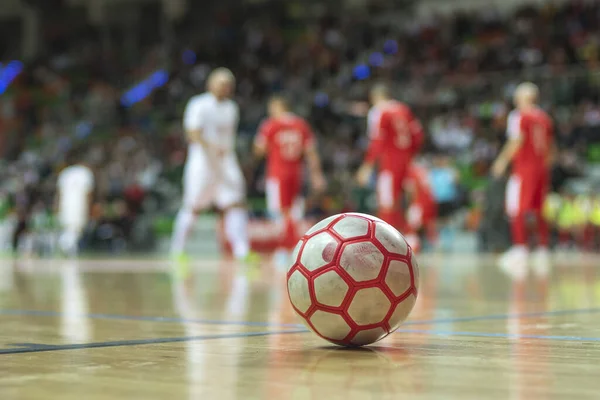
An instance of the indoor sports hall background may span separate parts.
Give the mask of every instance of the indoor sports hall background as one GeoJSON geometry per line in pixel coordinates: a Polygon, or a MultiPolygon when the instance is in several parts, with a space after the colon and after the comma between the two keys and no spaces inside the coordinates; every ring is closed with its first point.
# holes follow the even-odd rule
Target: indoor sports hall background
{"type": "MultiPolygon", "coordinates": [[[[0,389],[0,400],[210,399],[225,400],[398,400],[484,400],[598,399],[600,343],[600,0],[0,0],[0,389]],[[388,241],[382,223],[347,215],[309,237],[284,264],[267,254],[283,241],[265,204],[265,170],[252,156],[252,144],[272,93],[287,95],[294,110],[314,127],[328,190],[317,195],[305,187],[303,232],[322,218],[345,211],[376,213],[375,181],[359,188],[357,172],[369,143],[367,136],[368,94],[381,81],[389,83],[393,97],[407,103],[424,126],[425,144],[415,163],[424,167],[440,214],[422,234],[420,251],[409,251],[401,237],[388,241]],[[182,125],[184,109],[191,96],[204,92],[208,75],[216,67],[229,67],[236,79],[235,99],[242,113],[236,151],[245,174],[251,218],[250,233],[253,250],[239,258],[222,257],[224,232],[245,233],[222,221],[217,210],[202,214],[188,243],[190,254],[169,254],[173,222],[182,202],[182,175],[188,147],[182,125]],[[531,80],[539,87],[541,105],[554,120],[558,156],[552,172],[552,189],[543,211],[552,228],[552,254],[543,246],[523,265],[497,256],[511,245],[504,204],[506,180],[492,178],[492,165],[506,139],[507,118],[516,86],[531,80]],[[77,252],[78,223],[62,232],[56,212],[58,178],[76,150],[88,163],[95,178],[91,215],[77,252]],[[339,347],[318,336],[327,328],[341,340],[383,340],[361,348],[339,347]]],[[[67,184],[60,180],[61,189],[78,195],[78,207],[63,207],[78,217],[86,211],[84,188],[91,187],[89,170],[67,184]]]]}
{"type": "MultiPolygon", "coordinates": [[[[423,122],[428,136],[421,160],[430,167],[433,180],[439,171],[456,170],[460,177],[452,190],[437,193],[440,201],[452,201],[456,211],[440,224],[440,240],[423,249],[498,251],[508,247],[508,232],[501,205],[504,184],[488,180],[488,170],[503,141],[513,88],[524,79],[540,85],[543,104],[555,119],[560,153],[552,178],[552,194],[546,210],[554,228],[554,242],[562,248],[598,249],[600,225],[600,46],[597,1],[436,1],[254,1],[232,0],[216,2],[173,0],[3,0],[0,14],[0,244],[3,250],[30,255],[53,254],[57,227],[52,214],[57,173],[64,167],[67,150],[81,145],[98,178],[92,217],[81,246],[85,252],[142,253],[165,250],[175,212],[179,204],[185,145],[180,119],[188,97],[202,91],[209,69],[223,64],[232,69],[238,80],[236,96],[243,114],[237,152],[244,163],[253,218],[251,233],[255,249],[272,248],[271,228],[265,214],[263,173],[250,167],[250,147],[270,93],[284,90],[292,97],[295,111],[309,119],[316,131],[329,185],[325,195],[306,198],[307,226],[316,219],[344,210],[373,211],[373,191],[356,188],[353,177],[366,147],[367,88],[379,77],[394,82],[394,96],[410,104],[423,122]],[[28,229],[15,235],[17,225],[26,220],[28,229]]],[[[196,252],[217,252],[221,241],[211,233],[216,215],[206,214],[197,229],[196,252]]]]}

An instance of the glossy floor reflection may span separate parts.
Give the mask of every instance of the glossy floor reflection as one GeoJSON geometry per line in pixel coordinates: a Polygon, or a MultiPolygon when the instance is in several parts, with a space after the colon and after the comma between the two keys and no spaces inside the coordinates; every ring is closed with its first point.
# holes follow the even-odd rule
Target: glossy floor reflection
{"type": "Polygon", "coordinates": [[[600,257],[576,255],[556,258],[550,276],[514,283],[496,269],[493,257],[468,255],[421,256],[421,282],[419,300],[410,320],[395,334],[369,348],[350,350],[332,347],[299,325],[288,303],[283,276],[268,265],[251,274],[227,262],[198,261],[185,279],[172,278],[167,263],[149,260],[0,261],[0,399],[44,399],[360,399],[596,399],[600,383],[600,257]]]}

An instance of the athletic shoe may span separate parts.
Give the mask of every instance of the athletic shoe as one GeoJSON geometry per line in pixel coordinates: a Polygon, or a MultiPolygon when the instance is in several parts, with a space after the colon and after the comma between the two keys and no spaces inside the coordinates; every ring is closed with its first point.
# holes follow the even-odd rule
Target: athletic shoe
{"type": "Polygon", "coordinates": [[[529,252],[526,246],[514,246],[502,255],[499,261],[499,266],[502,271],[512,279],[519,281],[524,280],[527,276],[528,271],[527,267],[529,252]]]}

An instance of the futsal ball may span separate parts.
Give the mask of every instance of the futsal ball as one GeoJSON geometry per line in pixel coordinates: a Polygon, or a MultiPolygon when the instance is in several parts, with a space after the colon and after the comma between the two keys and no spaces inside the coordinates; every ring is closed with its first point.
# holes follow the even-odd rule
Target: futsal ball
{"type": "Polygon", "coordinates": [[[417,299],[419,274],[417,262],[410,247],[400,232],[380,219],[369,215],[356,213],[344,213],[324,219],[308,230],[295,247],[292,257],[292,264],[287,273],[287,285],[289,298],[294,309],[308,327],[322,338],[339,345],[348,346],[362,346],[378,341],[395,331],[411,312],[417,299]]]}

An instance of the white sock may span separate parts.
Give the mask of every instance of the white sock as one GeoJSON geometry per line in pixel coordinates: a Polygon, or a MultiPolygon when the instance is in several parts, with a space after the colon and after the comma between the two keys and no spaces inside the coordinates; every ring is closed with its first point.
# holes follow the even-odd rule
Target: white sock
{"type": "Polygon", "coordinates": [[[66,229],[61,235],[59,239],[59,245],[62,251],[68,255],[72,256],[76,254],[78,245],[79,238],[79,234],[76,230],[66,229]]]}
{"type": "Polygon", "coordinates": [[[182,208],[178,213],[174,224],[172,240],[171,245],[171,253],[175,255],[183,253],[185,250],[188,235],[193,225],[195,220],[195,216],[191,209],[186,208],[182,208]]]}
{"type": "Polygon", "coordinates": [[[226,238],[230,243],[235,258],[240,259],[246,257],[248,254],[250,249],[248,235],[248,215],[246,210],[242,208],[233,208],[225,211],[224,221],[226,238]]]}

